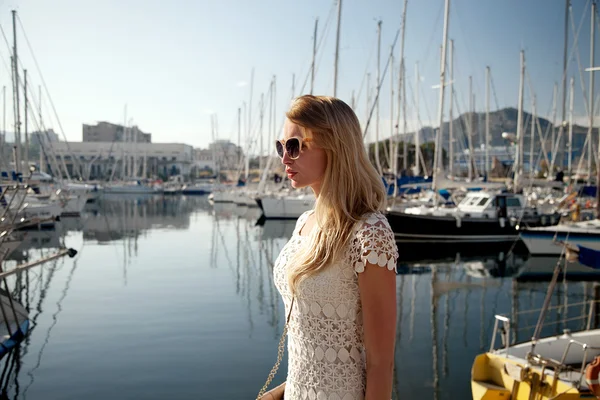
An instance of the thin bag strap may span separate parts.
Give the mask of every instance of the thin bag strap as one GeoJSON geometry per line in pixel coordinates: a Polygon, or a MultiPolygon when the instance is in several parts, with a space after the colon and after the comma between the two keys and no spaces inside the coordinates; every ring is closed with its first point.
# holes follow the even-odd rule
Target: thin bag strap
{"type": "Polygon", "coordinates": [[[256,400],[260,400],[262,396],[263,396],[275,375],[276,374],[283,356],[285,340],[285,337],[287,333],[292,310],[294,303],[295,297],[293,297],[283,330],[279,343],[278,348],[277,360],[270,373],[269,374],[265,384],[260,391],[256,399],[256,400]]]}

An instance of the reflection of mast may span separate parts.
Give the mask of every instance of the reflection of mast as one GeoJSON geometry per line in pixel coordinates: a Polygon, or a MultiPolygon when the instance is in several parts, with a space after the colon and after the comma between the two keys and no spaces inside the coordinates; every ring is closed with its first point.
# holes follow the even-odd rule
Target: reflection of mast
{"type": "Polygon", "coordinates": [[[417,285],[416,276],[415,274],[412,274],[412,284],[411,297],[410,310],[409,339],[409,344],[412,343],[413,338],[414,334],[415,310],[415,304],[417,295],[416,292],[417,285]]]}
{"type": "Polygon", "coordinates": [[[463,343],[466,349],[468,346],[467,332],[468,324],[469,301],[469,296],[471,293],[471,277],[467,273],[466,278],[466,284],[467,290],[465,296],[464,318],[463,333],[463,343]]]}
{"type": "Polygon", "coordinates": [[[126,273],[127,253],[126,242],[127,234],[126,227],[128,202],[125,202],[122,208],[121,215],[122,215],[122,219],[121,220],[124,225],[123,228],[123,232],[125,232],[122,243],[123,247],[123,277],[125,287],[126,285],[126,273]]]}
{"type": "Polygon", "coordinates": [[[567,279],[563,279],[562,285],[563,287],[564,296],[562,314],[563,317],[561,331],[567,327],[568,304],[568,283],[567,279]]]}
{"type": "Polygon", "coordinates": [[[590,293],[589,295],[590,303],[593,304],[593,312],[589,318],[588,326],[587,324],[588,329],[596,329],[598,325],[598,318],[600,315],[599,304],[600,306],[600,283],[596,282],[589,282],[590,288],[590,293]]]}
{"type": "MultiPolygon", "coordinates": [[[[582,311],[580,315],[587,315],[586,311],[587,311],[588,298],[589,287],[589,282],[582,282],[583,288],[582,287],[583,295],[582,307],[582,311]]],[[[582,318],[580,324],[581,322],[580,330],[584,330],[585,328],[586,322],[586,318],[582,318]]],[[[589,296],[590,299],[592,297],[590,296],[589,296]]]]}
{"type": "Polygon", "coordinates": [[[439,385],[438,362],[438,354],[437,331],[437,297],[435,291],[435,284],[437,281],[437,268],[433,266],[432,270],[430,291],[431,311],[430,319],[432,335],[432,361],[433,383],[433,395],[434,400],[439,399],[439,385]]]}
{"type": "MultiPolygon", "coordinates": [[[[449,368],[448,367],[448,341],[450,314],[450,295],[451,294],[447,293],[445,299],[444,329],[442,344],[443,344],[442,355],[443,377],[447,377],[449,368]]],[[[449,280],[449,270],[446,278],[449,280]]]]}
{"type": "MultiPolygon", "coordinates": [[[[248,250],[249,266],[252,270],[248,277],[249,281],[249,288],[250,286],[250,280],[254,275],[258,276],[258,290],[257,299],[259,304],[259,310],[262,311],[264,306],[264,296],[262,288],[263,285],[262,280],[262,267],[258,266],[254,257],[254,253],[249,235],[250,221],[246,220],[245,230],[246,236],[246,246],[248,250]]],[[[260,249],[258,252],[260,253],[260,249]]]]}
{"type": "MultiPolygon", "coordinates": [[[[405,274],[400,276],[401,283],[398,289],[397,298],[398,302],[397,309],[396,338],[395,355],[394,359],[397,356],[401,341],[401,331],[403,316],[403,298],[404,280],[405,274]]],[[[395,394],[395,398],[398,399],[400,398],[399,386],[397,372],[396,363],[394,362],[393,382],[393,386],[395,394]]]]}
{"type": "Polygon", "coordinates": [[[23,392],[23,397],[26,398],[26,393],[33,383],[35,379],[34,378],[33,372],[40,366],[43,353],[46,346],[49,342],[50,338],[50,334],[52,330],[56,324],[58,320],[58,315],[62,310],[62,303],[64,300],[69,289],[71,281],[78,264],[78,259],[73,259],[73,266],[67,278],[67,280],[61,296],[57,302],[57,308],[56,312],[52,316],[53,323],[49,327],[44,342],[41,347],[38,355],[38,359],[36,364],[27,374],[30,378],[30,382],[25,388],[23,392]]]}
{"type": "Polygon", "coordinates": [[[217,222],[216,221],[217,215],[216,217],[216,212],[214,213],[215,219],[215,220],[212,225],[211,234],[211,243],[210,256],[210,260],[209,264],[211,268],[216,268],[216,251],[215,249],[217,244],[216,227],[217,222]]]}
{"type": "Polygon", "coordinates": [[[271,325],[275,327],[278,326],[279,318],[279,313],[277,312],[278,296],[277,290],[275,288],[273,277],[273,272],[274,262],[272,257],[273,253],[274,239],[269,239],[266,245],[262,244],[262,233],[261,236],[261,243],[263,246],[266,262],[267,268],[267,276],[269,280],[270,293],[271,305],[271,325]],[[271,254],[268,253],[268,243],[271,247],[271,254]]]}
{"type": "Polygon", "coordinates": [[[487,287],[486,282],[484,279],[483,285],[483,289],[481,294],[480,309],[480,350],[481,352],[484,348],[484,316],[485,318],[484,308],[486,289],[487,287]]]}
{"type": "MultiPolygon", "coordinates": [[[[278,337],[279,313],[278,307],[279,301],[279,296],[274,284],[273,278],[274,262],[273,254],[275,254],[274,247],[274,238],[269,238],[266,244],[262,241],[262,231],[260,237],[260,247],[262,247],[265,257],[265,265],[267,268],[267,276],[269,281],[270,295],[271,320],[270,325],[274,327],[274,337],[278,337]]],[[[260,229],[264,229],[264,225],[263,227],[260,229]]]]}
{"type": "MultiPolygon", "coordinates": [[[[31,334],[37,326],[37,320],[42,312],[42,304],[45,298],[51,282],[53,278],[57,266],[58,260],[55,260],[51,268],[45,284],[40,291],[40,296],[36,308],[37,313],[32,317],[30,327],[28,334],[25,339],[25,348],[23,354],[23,356],[27,354],[28,350],[31,340],[31,334]]],[[[43,283],[43,274],[40,273],[40,287],[43,283]]],[[[43,269],[40,270],[43,271],[43,269]]]]}
{"type": "Polygon", "coordinates": [[[248,314],[250,333],[252,333],[253,329],[253,324],[251,308],[251,299],[250,295],[251,289],[251,274],[249,264],[250,264],[249,260],[248,249],[248,233],[246,228],[246,234],[245,236],[246,240],[246,244],[244,247],[245,276],[246,284],[246,302],[248,314]]]}
{"type": "Polygon", "coordinates": [[[259,236],[258,249],[257,247],[259,260],[258,265],[258,282],[259,286],[258,291],[259,298],[263,300],[260,303],[260,309],[261,314],[264,310],[264,303],[265,295],[264,284],[263,269],[264,261],[263,263],[262,244],[262,236],[260,233],[259,236]]]}
{"type": "Polygon", "coordinates": [[[513,333],[512,331],[511,337],[513,338],[512,343],[508,343],[511,345],[519,340],[517,336],[518,334],[518,323],[517,319],[518,315],[518,300],[519,302],[518,293],[518,287],[517,280],[513,278],[511,285],[511,292],[512,296],[511,303],[511,319],[510,317],[513,333]]]}
{"type": "Polygon", "coordinates": [[[11,377],[14,367],[15,371],[15,376],[14,380],[16,385],[16,391],[15,398],[18,398],[19,385],[18,384],[18,373],[20,370],[20,360],[21,356],[20,352],[21,346],[17,345],[8,355],[1,375],[0,376],[0,384],[1,390],[0,395],[0,399],[7,399],[9,398],[8,394],[9,384],[12,380],[11,381],[11,377]]]}
{"type": "Polygon", "coordinates": [[[239,233],[240,218],[238,217],[236,221],[236,275],[236,294],[239,294],[240,290],[240,231],[239,233]]]}

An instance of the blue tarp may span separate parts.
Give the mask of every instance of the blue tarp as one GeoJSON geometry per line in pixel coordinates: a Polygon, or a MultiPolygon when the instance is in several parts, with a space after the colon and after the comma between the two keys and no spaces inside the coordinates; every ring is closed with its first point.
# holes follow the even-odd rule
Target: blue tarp
{"type": "Polygon", "coordinates": [[[596,269],[600,269],[600,251],[595,250],[584,247],[585,246],[578,245],[579,250],[579,254],[578,261],[582,264],[591,268],[596,269]]]}
{"type": "MultiPolygon", "coordinates": [[[[418,193],[422,191],[422,188],[418,187],[413,187],[403,188],[402,185],[412,185],[432,182],[432,177],[426,178],[422,176],[402,176],[396,179],[396,183],[398,186],[398,195],[418,193]]],[[[388,183],[382,176],[382,179],[387,190],[388,195],[393,195],[394,189],[394,182],[388,183]]]]}
{"type": "Polygon", "coordinates": [[[596,195],[597,187],[593,185],[589,185],[591,186],[582,186],[579,190],[579,196],[584,196],[595,197],[596,195]]]}

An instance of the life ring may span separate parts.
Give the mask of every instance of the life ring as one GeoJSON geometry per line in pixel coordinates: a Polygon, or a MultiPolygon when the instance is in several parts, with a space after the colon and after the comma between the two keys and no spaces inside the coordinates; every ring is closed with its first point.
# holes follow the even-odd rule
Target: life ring
{"type": "Polygon", "coordinates": [[[585,376],[586,382],[591,392],[600,400],[600,384],[599,380],[600,370],[600,356],[597,356],[591,363],[587,365],[585,372],[585,376]]]}

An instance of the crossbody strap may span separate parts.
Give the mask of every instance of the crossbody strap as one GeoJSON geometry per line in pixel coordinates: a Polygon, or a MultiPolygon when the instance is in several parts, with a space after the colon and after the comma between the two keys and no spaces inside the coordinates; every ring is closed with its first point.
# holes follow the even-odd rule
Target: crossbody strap
{"type": "Polygon", "coordinates": [[[279,343],[278,348],[277,360],[270,373],[269,374],[265,384],[260,391],[256,399],[259,400],[263,396],[275,375],[276,374],[283,356],[285,344],[285,337],[287,333],[289,322],[291,315],[292,310],[294,303],[295,297],[293,297],[283,330],[279,343]]]}

